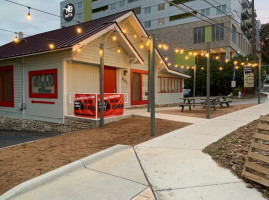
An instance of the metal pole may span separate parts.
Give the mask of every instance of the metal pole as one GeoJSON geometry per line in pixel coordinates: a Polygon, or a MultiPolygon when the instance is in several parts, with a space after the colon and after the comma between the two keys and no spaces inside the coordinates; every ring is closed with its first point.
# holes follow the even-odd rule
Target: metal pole
{"type": "Polygon", "coordinates": [[[151,69],[150,71],[151,65],[151,61],[150,63],[151,56],[150,52],[151,52],[149,49],[148,54],[148,101],[147,112],[150,112],[150,85],[151,87],[150,83],[150,79],[151,73],[150,74],[151,69]]]}
{"type": "Polygon", "coordinates": [[[207,117],[209,120],[210,116],[210,42],[208,42],[207,45],[208,58],[207,59],[207,117]]]}
{"type": "Polygon", "coordinates": [[[193,87],[193,97],[195,97],[196,93],[195,94],[196,90],[196,71],[197,67],[198,66],[194,65],[194,74],[193,87]]]}
{"type": "Polygon", "coordinates": [[[258,104],[262,103],[261,102],[261,83],[262,85],[261,78],[261,53],[259,53],[259,78],[258,93],[258,104]]]}
{"type": "MultiPolygon", "coordinates": [[[[252,48],[253,60],[256,64],[257,59],[256,44],[256,30],[255,15],[255,11],[254,0],[252,0],[251,8],[252,12],[252,42],[251,40],[252,44],[252,48]]],[[[258,69],[254,68],[254,94],[256,97],[257,93],[257,70],[258,69]]]]}
{"type": "Polygon", "coordinates": [[[151,73],[150,71],[151,79],[150,77],[151,83],[151,88],[150,92],[151,92],[150,96],[151,102],[151,136],[155,136],[155,35],[153,34],[151,38],[151,43],[150,54],[151,60],[150,58],[151,69],[151,73]]]}
{"type": "Polygon", "coordinates": [[[100,127],[103,127],[104,125],[104,45],[102,42],[100,45],[100,127]]]}

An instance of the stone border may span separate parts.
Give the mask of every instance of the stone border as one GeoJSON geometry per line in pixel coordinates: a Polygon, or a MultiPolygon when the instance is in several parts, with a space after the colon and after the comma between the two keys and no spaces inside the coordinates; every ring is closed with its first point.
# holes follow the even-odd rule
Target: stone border
{"type": "Polygon", "coordinates": [[[127,145],[116,145],[84,158],[71,163],[62,167],[61,167],[49,172],[27,181],[20,184],[0,196],[0,200],[10,200],[21,195],[26,193],[32,190],[42,186],[59,178],[63,176],[65,176],[75,171],[82,169],[84,169],[86,165],[90,164],[116,153],[132,147],[127,145]]]}

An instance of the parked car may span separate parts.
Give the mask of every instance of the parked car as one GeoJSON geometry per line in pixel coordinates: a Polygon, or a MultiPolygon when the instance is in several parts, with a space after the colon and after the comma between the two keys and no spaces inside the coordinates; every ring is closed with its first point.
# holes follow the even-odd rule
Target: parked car
{"type": "Polygon", "coordinates": [[[269,83],[269,75],[267,75],[265,79],[265,83],[269,83]]]}
{"type": "Polygon", "coordinates": [[[183,92],[183,96],[186,97],[190,97],[191,95],[191,89],[189,89],[185,87],[184,86],[183,92]]]}

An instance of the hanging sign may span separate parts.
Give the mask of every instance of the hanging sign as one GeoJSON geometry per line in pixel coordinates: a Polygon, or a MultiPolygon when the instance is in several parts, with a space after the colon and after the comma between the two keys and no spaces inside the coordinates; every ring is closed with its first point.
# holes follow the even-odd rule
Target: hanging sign
{"type": "Polygon", "coordinates": [[[252,67],[245,66],[244,69],[244,86],[245,88],[250,87],[254,87],[254,68],[252,67]]]}
{"type": "Polygon", "coordinates": [[[96,118],[96,94],[75,94],[74,109],[74,115],[77,116],[83,117],[96,118]]]}
{"type": "Polygon", "coordinates": [[[63,7],[63,18],[66,20],[64,21],[70,22],[72,19],[73,21],[73,19],[75,15],[75,8],[73,4],[70,3],[66,5],[64,9],[63,7]]]}
{"type": "MultiPolygon", "coordinates": [[[[123,115],[124,105],[124,94],[104,94],[104,117],[118,116],[123,115]]],[[[98,113],[98,118],[100,118],[100,94],[98,94],[98,102],[99,106],[98,113]]]]}
{"type": "MultiPolygon", "coordinates": [[[[77,116],[81,117],[96,118],[94,119],[100,118],[100,94],[96,95],[97,94],[75,94],[74,109],[74,115],[77,116]]],[[[118,116],[123,115],[124,105],[124,94],[104,94],[104,117],[118,116]]]]}

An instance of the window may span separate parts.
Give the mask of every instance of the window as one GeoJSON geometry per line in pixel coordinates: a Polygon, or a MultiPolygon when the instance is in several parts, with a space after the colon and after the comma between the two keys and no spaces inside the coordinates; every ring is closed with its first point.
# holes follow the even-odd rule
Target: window
{"type": "MultiPolygon", "coordinates": [[[[185,14],[181,14],[172,16],[169,17],[169,21],[172,21],[179,20],[191,17],[193,17],[193,15],[189,13],[183,13],[185,14]]],[[[197,11],[194,11],[191,13],[196,14],[197,14],[197,11]]]]}
{"type": "Polygon", "coordinates": [[[217,25],[219,26],[213,25],[212,26],[212,41],[217,41],[224,40],[224,23],[220,24],[217,25]]]}
{"type": "Polygon", "coordinates": [[[158,21],[158,26],[164,25],[165,23],[165,19],[163,18],[159,18],[158,21]]]}
{"type": "Polygon", "coordinates": [[[145,7],[145,14],[150,14],[151,12],[151,7],[145,7]]]}
{"type": "Polygon", "coordinates": [[[133,10],[136,15],[139,14],[141,14],[141,7],[136,7],[138,8],[134,8],[133,10]]]}
{"type": "Polygon", "coordinates": [[[201,11],[201,15],[204,16],[210,16],[210,8],[206,8],[208,9],[202,9],[201,11]]]}
{"type": "Polygon", "coordinates": [[[205,41],[205,27],[201,27],[197,28],[194,28],[194,42],[195,44],[200,43],[204,43],[205,41]]]}
{"type": "Polygon", "coordinates": [[[128,3],[132,3],[140,0],[128,0],[128,3]]]}
{"type": "Polygon", "coordinates": [[[147,28],[151,27],[151,21],[145,21],[145,28],[147,28]]]}
{"type": "Polygon", "coordinates": [[[57,84],[57,69],[49,69],[51,70],[47,70],[31,71],[29,73],[29,97],[32,98],[58,98],[57,84]]]}
{"type": "Polygon", "coordinates": [[[114,3],[110,5],[110,10],[112,10],[116,9],[116,3],[114,3]]]}
{"type": "Polygon", "coordinates": [[[10,107],[14,107],[14,87],[13,70],[13,66],[7,66],[3,67],[0,67],[0,106],[10,107]]]}
{"type": "Polygon", "coordinates": [[[232,40],[236,45],[236,28],[233,24],[232,27],[232,40]]]}
{"type": "Polygon", "coordinates": [[[168,77],[158,77],[159,91],[157,92],[162,93],[178,93],[182,92],[182,79],[178,78],[168,77]]]}
{"type": "Polygon", "coordinates": [[[218,8],[216,10],[216,14],[219,15],[225,13],[226,13],[226,5],[223,5],[215,7],[218,8]]]}
{"type": "Polygon", "coordinates": [[[105,11],[108,9],[108,5],[105,6],[101,7],[100,7],[92,10],[92,13],[96,13],[100,12],[105,11]]]}
{"type": "Polygon", "coordinates": [[[125,5],[125,0],[123,0],[119,2],[119,6],[122,7],[126,6],[125,5]]]}
{"type": "Polygon", "coordinates": [[[82,1],[80,2],[78,2],[78,8],[81,8],[82,6],[82,1]]]}
{"type": "Polygon", "coordinates": [[[165,3],[160,3],[162,4],[158,4],[158,11],[165,10],[165,3]]]}

